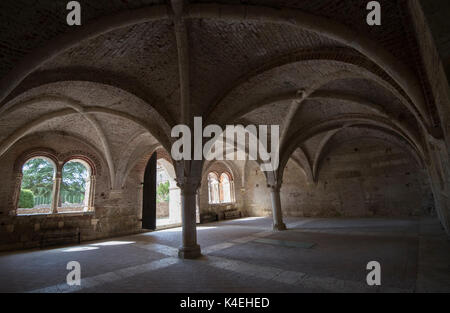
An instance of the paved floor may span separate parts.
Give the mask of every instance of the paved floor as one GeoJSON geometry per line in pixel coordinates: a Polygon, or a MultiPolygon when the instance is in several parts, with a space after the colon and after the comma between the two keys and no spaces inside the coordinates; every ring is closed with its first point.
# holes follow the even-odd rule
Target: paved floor
{"type": "Polygon", "coordinates": [[[0,292],[260,292],[450,292],[450,243],[435,219],[389,219],[377,218],[331,219],[289,218],[285,220],[289,230],[282,232],[272,232],[270,218],[245,218],[198,226],[198,238],[204,256],[196,260],[181,260],[176,257],[181,237],[181,228],[175,228],[77,245],[44,250],[33,250],[0,254],[0,292]],[[381,265],[381,286],[368,286],[366,282],[366,266],[369,261],[378,261],[381,265]],[[67,265],[72,260],[81,264],[81,286],[70,286],[66,285],[67,265]]]}
{"type": "Polygon", "coordinates": [[[181,226],[181,222],[173,219],[167,218],[158,218],[156,221],[156,223],[157,229],[164,228],[165,228],[168,226],[173,226],[173,227],[177,226],[181,226]]]}

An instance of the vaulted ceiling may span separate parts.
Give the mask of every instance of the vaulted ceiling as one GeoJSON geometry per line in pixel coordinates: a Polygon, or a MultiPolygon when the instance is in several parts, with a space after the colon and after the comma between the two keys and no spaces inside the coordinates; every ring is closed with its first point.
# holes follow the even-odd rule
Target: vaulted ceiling
{"type": "MultiPolygon", "coordinates": [[[[345,141],[357,138],[368,138],[382,140],[403,148],[420,161],[426,158],[424,141],[427,134],[438,136],[440,127],[428,79],[424,74],[407,0],[382,0],[383,24],[380,28],[367,26],[365,2],[344,1],[270,0],[227,1],[189,1],[185,7],[184,17],[188,41],[191,109],[195,115],[202,116],[209,123],[279,124],[282,130],[282,154],[285,162],[292,156],[312,179],[316,179],[324,153],[345,141]]],[[[84,138],[93,145],[101,147],[113,167],[120,167],[124,144],[136,145],[128,148],[132,151],[144,143],[149,146],[158,143],[170,151],[170,128],[180,122],[180,83],[179,43],[175,35],[172,8],[168,1],[82,1],[83,24],[81,28],[67,26],[65,22],[65,3],[51,0],[35,1],[18,0],[0,3],[0,148],[2,153],[22,137],[37,131],[63,131],[84,138]]]]}

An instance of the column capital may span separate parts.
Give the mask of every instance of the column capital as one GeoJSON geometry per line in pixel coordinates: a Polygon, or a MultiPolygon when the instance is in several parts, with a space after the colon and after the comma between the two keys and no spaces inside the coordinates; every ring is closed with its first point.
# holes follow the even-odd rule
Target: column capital
{"type": "Polygon", "coordinates": [[[52,203],[51,205],[52,209],[52,213],[54,214],[58,213],[58,208],[60,193],[60,189],[62,180],[62,176],[60,171],[57,171],[55,176],[54,181],[52,193],[52,203]]]}
{"type": "Polygon", "coordinates": [[[184,177],[176,179],[177,185],[181,190],[184,194],[195,194],[200,186],[201,182],[201,177],[193,176],[184,176],[184,177]]]}
{"type": "Polygon", "coordinates": [[[282,183],[281,181],[273,183],[269,183],[268,182],[267,187],[271,189],[272,192],[280,192],[281,187],[282,183]]]}

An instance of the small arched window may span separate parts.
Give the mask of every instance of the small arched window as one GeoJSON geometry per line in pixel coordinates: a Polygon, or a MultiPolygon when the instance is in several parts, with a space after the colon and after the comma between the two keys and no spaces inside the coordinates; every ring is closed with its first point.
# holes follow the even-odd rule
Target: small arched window
{"type": "Polygon", "coordinates": [[[233,203],[235,201],[234,192],[234,186],[232,178],[230,174],[226,172],[222,173],[219,177],[215,172],[210,172],[208,175],[208,186],[209,204],[229,203],[233,203]]]}
{"type": "Polygon", "coordinates": [[[232,199],[231,194],[232,194],[230,178],[228,174],[226,173],[222,173],[220,177],[220,188],[221,202],[224,203],[231,203],[232,201],[232,199]]]}
{"type": "Polygon", "coordinates": [[[82,160],[74,159],[65,163],[62,169],[62,176],[58,208],[58,212],[76,212],[89,211],[90,207],[91,183],[91,170],[89,164],[82,160]]]}
{"type": "Polygon", "coordinates": [[[209,203],[212,204],[218,203],[220,202],[219,191],[219,180],[217,174],[211,171],[208,175],[208,187],[209,203]]]}
{"type": "Polygon", "coordinates": [[[19,199],[17,207],[17,215],[38,214],[48,214],[52,212],[52,203],[55,174],[56,172],[55,168],[56,166],[53,161],[45,157],[33,157],[24,164],[22,168],[22,176],[23,174],[20,190],[19,199]]]}

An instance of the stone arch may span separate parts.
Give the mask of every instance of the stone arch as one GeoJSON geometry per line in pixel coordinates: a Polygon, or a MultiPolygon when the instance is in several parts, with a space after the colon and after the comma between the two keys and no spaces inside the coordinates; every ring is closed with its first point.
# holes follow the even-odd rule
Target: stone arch
{"type": "Polygon", "coordinates": [[[92,116],[85,114],[84,109],[84,105],[78,101],[74,100],[69,97],[60,95],[43,95],[35,98],[29,99],[19,103],[12,107],[6,110],[5,114],[11,113],[19,109],[42,101],[57,102],[62,102],[68,107],[72,109],[83,116],[94,128],[102,144],[104,153],[110,170],[110,176],[112,181],[115,181],[114,163],[112,159],[112,155],[110,145],[102,128],[97,120],[92,116]]]}
{"type": "MultiPolygon", "coordinates": [[[[204,166],[203,175],[207,175],[208,172],[209,174],[209,169],[216,164],[222,164],[227,170],[230,173],[231,177],[229,177],[233,180],[239,180],[240,178],[239,170],[237,168],[233,163],[233,162],[226,160],[214,160],[206,162],[205,161],[204,166]]],[[[220,173],[215,173],[218,174],[220,177],[220,173]]]]}
{"type": "MultiPolygon", "coordinates": [[[[303,12],[299,10],[288,9],[278,10],[267,7],[242,5],[204,4],[190,4],[186,10],[186,18],[205,18],[223,20],[249,20],[264,21],[272,23],[292,25],[318,33],[355,49],[370,59],[379,66],[397,82],[416,105],[426,118],[424,96],[420,84],[416,76],[404,65],[385,49],[346,26],[332,20],[303,12]]],[[[120,28],[148,21],[166,19],[171,17],[167,6],[158,5],[129,12],[125,11],[108,17],[103,18],[71,33],[63,35],[60,39],[51,42],[26,58],[8,75],[0,83],[0,101],[4,100],[13,89],[27,76],[45,62],[80,42],[120,28]]]]}
{"type": "MultiPolygon", "coordinates": [[[[319,148],[316,154],[315,161],[314,182],[317,183],[320,175],[320,171],[323,165],[323,161],[327,155],[331,153],[335,149],[340,146],[348,142],[356,141],[359,137],[352,137],[345,140],[341,140],[336,143],[332,142],[337,136],[339,134],[346,129],[349,129],[353,127],[347,127],[345,128],[341,128],[334,130],[329,131],[323,139],[319,148]]],[[[424,162],[419,156],[417,151],[412,148],[408,143],[401,141],[401,139],[394,135],[382,130],[378,129],[374,129],[374,131],[381,134],[386,135],[386,138],[382,140],[382,139],[374,135],[366,134],[362,138],[372,139],[389,143],[399,148],[403,151],[410,157],[414,160],[415,164],[418,168],[424,168],[425,166],[424,162]]],[[[372,129],[373,128],[368,128],[363,125],[356,128],[372,129]]]]}
{"type": "MultiPolygon", "coordinates": [[[[221,95],[216,100],[215,105],[219,105],[231,92],[248,81],[264,73],[287,65],[311,61],[328,61],[339,62],[348,65],[352,65],[363,70],[370,79],[380,84],[384,84],[384,87],[392,91],[396,90],[398,97],[408,98],[407,96],[383,70],[362,55],[357,53],[355,50],[348,48],[325,48],[321,50],[311,49],[300,50],[284,56],[276,58],[249,72],[244,75],[221,95]]],[[[349,72],[347,75],[358,77],[362,75],[349,72]]],[[[323,83],[319,83],[314,89],[328,82],[327,80],[323,83]]]]}
{"type": "Polygon", "coordinates": [[[388,130],[405,139],[418,154],[425,163],[427,159],[425,151],[421,146],[415,146],[409,138],[387,120],[381,118],[359,114],[349,114],[351,115],[341,116],[335,119],[317,122],[312,125],[309,125],[293,134],[287,142],[288,143],[280,152],[280,161],[279,166],[274,178],[278,179],[282,178],[284,168],[292,153],[300,143],[321,132],[334,130],[343,127],[348,127],[354,125],[372,125],[381,129],[382,130],[388,130]]]}
{"type": "MultiPolygon", "coordinates": [[[[395,85],[388,76],[374,64],[369,61],[360,55],[355,55],[354,50],[340,48],[338,53],[325,50],[318,53],[314,51],[300,51],[272,61],[265,64],[259,68],[248,73],[240,79],[236,83],[217,99],[208,115],[208,120],[214,119],[214,114],[218,114],[222,115],[221,106],[226,99],[233,91],[242,86],[251,79],[255,78],[262,74],[283,66],[294,65],[313,60],[336,61],[346,64],[353,65],[361,69],[361,72],[345,70],[338,71],[317,80],[306,90],[302,91],[302,95],[300,98],[297,91],[292,93],[283,94],[270,96],[263,100],[249,105],[230,116],[229,120],[233,119],[246,114],[257,108],[274,102],[286,100],[294,100],[299,103],[305,99],[321,97],[321,94],[316,93],[320,88],[330,82],[351,78],[363,78],[373,82],[382,88],[388,91],[402,103],[405,107],[416,119],[419,126],[426,131],[430,130],[429,121],[420,114],[423,114],[413,106],[405,93],[395,85]]],[[[359,104],[367,106],[371,106],[380,111],[379,107],[366,101],[359,104]]],[[[355,101],[356,99],[352,98],[350,100],[355,101]]],[[[358,99],[359,103],[361,99],[358,99]]]]}
{"type": "MultiPolygon", "coordinates": [[[[78,114],[80,113],[73,109],[65,109],[47,114],[36,119],[22,126],[7,138],[0,144],[0,155],[4,154],[11,146],[21,138],[28,134],[37,127],[52,119],[73,114],[78,114]]],[[[139,119],[124,112],[113,110],[108,108],[96,107],[91,107],[84,110],[85,113],[98,113],[110,115],[122,118],[135,123],[143,128],[155,137],[153,128],[139,119]]],[[[110,174],[111,184],[113,187],[115,180],[115,173],[112,161],[112,156],[107,157],[110,174]]],[[[168,145],[167,141],[163,140],[167,146],[168,145]]],[[[157,137],[161,138],[163,137],[159,136],[157,137]]]]}
{"type": "MultiPolygon", "coordinates": [[[[383,48],[351,29],[343,25],[326,18],[313,15],[297,10],[286,9],[278,10],[266,7],[254,6],[242,6],[220,5],[204,4],[204,5],[189,6],[189,17],[196,18],[207,18],[223,20],[248,20],[265,21],[280,24],[292,25],[312,31],[344,44],[353,48],[366,56],[386,72],[397,82],[416,105],[421,112],[425,112],[425,107],[424,96],[418,80],[414,74],[391,54],[383,48]]],[[[426,114],[422,113],[425,118],[426,114]]]]}
{"type": "Polygon", "coordinates": [[[130,137],[128,142],[126,146],[118,159],[119,160],[116,169],[116,177],[117,177],[115,186],[112,188],[119,189],[123,188],[129,173],[132,167],[129,162],[133,162],[139,159],[139,153],[144,150],[144,154],[149,152],[151,153],[161,145],[157,144],[153,144],[149,143],[149,135],[153,137],[152,135],[145,131],[139,131],[130,137]],[[153,146],[150,149],[149,146],[153,146]],[[138,154],[138,156],[135,155],[138,154]]]}
{"type": "MultiPolygon", "coordinates": [[[[16,215],[18,207],[23,175],[22,170],[23,166],[30,160],[38,158],[42,158],[48,161],[53,167],[53,179],[55,180],[61,172],[61,166],[56,152],[52,149],[41,147],[25,151],[17,158],[14,164],[13,173],[14,176],[13,179],[14,184],[11,185],[10,198],[9,202],[11,208],[10,215],[16,215]]],[[[53,189],[55,185],[55,181],[53,182],[53,189]]],[[[53,198],[52,196],[52,201],[56,201],[53,198]]]]}
{"type": "Polygon", "coordinates": [[[292,160],[299,166],[306,178],[307,182],[312,182],[313,180],[313,167],[312,167],[310,158],[302,147],[298,147],[298,149],[300,153],[303,157],[305,161],[303,162],[300,160],[298,160],[292,156],[291,157],[292,160]]]}
{"type": "Polygon", "coordinates": [[[170,162],[165,158],[161,157],[156,160],[162,163],[161,164],[171,179],[174,181],[176,180],[176,175],[175,170],[171,162],[170,162]]]}
{"type": "MultiPolygon", "coordinates": [[[[70,162],[76,162],[81,164],[87,169],[88,173],[87,178],[85,182],[85,190],[83,204],[83,212],[94,211],[95,187],[98,174],[99,162],[95,160],[95,156],[92,155],[79,150],[69,152],[61,156],[63,161],[61,163],[61,177],[59,183],[61,184],[63,183],[64,175],[63,171],[66,164],[70,162]]],[[[58,189],[59,193],[57,196],[58,201],[57,206],[59,207],[61,197],[62,190],[60,186],[58,189]]]]}
{"type": "Polygon", "coordinates": [[[102,168],[101,169],[101,164],[97,157],[92,154],[82,150],[74,150],[63,154],[60,154],[59,157],[62,163],[62,167],[66,163],[73,160],[80,160],[86,163],[89,167],[92,175],[96,176],[100,176],[102,168]]]}
{"type": "MultiPolygon", "coordinates": [[[[129,175],[131,171],[137,164],[143,160],[145,160],[145,164],[148,161],[152,154],[156,152],[160,147],[159,143],[154,145],[150,145],[144,148],[145,149],[139,148],[135,149],[135,150],[129,160],[126,167],[123,172],[122,181],[120,187],[123,188],[126,182],[126,179],[129,175]]],[[[143,182],[144,176],[144,168],[140,174],[140,181],[143,182]]]]}
{"type": "Polygon", "coordinates": [[[176,124],[166,110],[161,109],[156,104],[163,101],[147,91],[144,86],[140,86],[138,82],[129,77],[123,77],[118,73],[101,71],[91,67],[74,70],[70,68],[51,70],[32,74],[17,88],[5,100],[5,106],[0,106],[0,113],[7,112],[15,106],[7,107],[10,102],[28,90],[38,88],[42,86],[49,86],[56,83],[75,82],[83,82],[108,86],[125,92],[132,95],[148,105],[159,114],[159,120],[163,123],[168,124],[164,126],[170,127],[176,124]]]}
{"type": "Polygon", "coordinates": [[[4,100],[14,88],[20,84],[22,80],[43,64],[65,51],[79,44],[80,42],[91,39],[114,30],[141,23],[146,22],[165,19],[169,19],[169,11],[166,5],[158,5],[131,11],[125,11],[102,18],[70,32],[62,35],[58,38],[50,42],[49,44],[38,49],[20,62],[5,78],[0,81],[1,90],[0,97],[0,103],[4,100]]]}
{"type": "Polygon", "coordinates": [[[312,174],[313,172],[313,181],[317,183],[319,168],[323,152],[325,149],[327,145],[336,133],[338,133],[340,129],[334,129],[336,130],[332,130],[328,131],[324,138],[322,139],[320,143],[317,151],[314,158],[313,165],[312,174]]]}
{"type": "Polygon", "coordinates": [[[43,147],[41,148],[36,148],[28,150],[21,154],[16,160],[14,164],[14,173],[21,174],[23,165],[31,159],[38,157],[43,157],[49,160],[54,165],[55,173],[61,169],[59,159],[57,153],[52,149],[43,147]]]}
{"type": "MultiPolygon", "coordinates": [[[[132,120],[138,120],[134,116],[118,110],[113,110],[103,107],[89,106],[68,96],[59,94],[43,94],[29,98],[14,104],[9,107],[0,107],[0,112],[3,115],[9,114],[24,107],[45,101],[50,102],[61,103],[82,115],[97,128],[97,132],[101,132],[97,124],[87,113],[94,111],[93,113],[102,111],[102,112],[120,115],[124,117],[131,117],[132,120]]],[[[168,144],[167,133],[159,128],[161,127],[147,126],[145,128],[163,144],[168,144]]],[[[169,125],[162,115],[158,115],[158,120],[162,122],[165,128],[170,129],[169,125]]],[[[112,86],[112,87],[125,92],[128,92],[116,86],[112,86]]],[[[134,97],[147,103],[142,99],[133,94],[130,94],[134,97]]],[[[159,114],[160,114],[153,106],[149,106],[153,109],[159,114]]],[[[53,84],[45,84],[45,86],[50,86],[53,84]]],[[[86,81],[90,83],[96,83],[91,81],[86,81]]]]}

